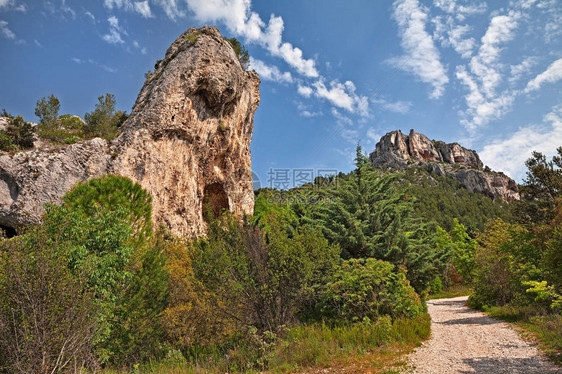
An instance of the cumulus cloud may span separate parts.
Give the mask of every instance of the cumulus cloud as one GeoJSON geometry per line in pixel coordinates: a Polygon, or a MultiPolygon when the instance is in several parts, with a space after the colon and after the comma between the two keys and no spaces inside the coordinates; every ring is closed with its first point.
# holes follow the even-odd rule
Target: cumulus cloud
{"type": "Polygon", "coordinates": [[[261,60],[250,57],[250,68],[256,71],[262,79],[277,82],[293,83],[293,78],[290,72],[281,72],[277,66],[267,64],[261,60]]]}
{"type": "Polygon", "coordinates": [[[110,26],[109,33],[102,36],[103,40],[111,44],[123,44],[124,42],[121,36],[121,33],[126,34],[123,29],[119,25],[118,17],[112,16],[107,19],[110,26]]]}
{"type": "Polygon", "coordinates": [[[431,98],[439,98],[443,93],[446,85],[449,81],[445,68],[441,62],[439,52],[435,46],[432,37],[426,30],[426,24],[428,17],[426,11],[422,8],[417,0],[398,0],[394,2],[393,16],[399,27],[399,32],[401,39],[401,45],[405,53],[403,56],[388,61],[398,68],[414,75],[423,82],[432,85],[433,89],[430,95],[431,98]]]}
{"type": "Polygon", "coordinates": [[[149,5],[148,0],[144,1],[134,2],[134,10],[145,18],[149,18],[153,17],[150,6],[149,5]]]}
{"type": "Polygon", "coordinates": [[[8,22],[3,20],[0,20],[0,35],[8,39],[14,40],[16,37],[16,35],[12,32],[8,26],[8,22]]]}
{"type": "Polygon", "coordinates": [[[298,94],[299,94],[307,98],[308,98],[312,95],[314,91],[311,87],[299,85],[297,89],[298,94]]]}
{"type": "Polygon", "coordinates": [[[543,124],[532,124],[528,126],[520,128],[509,137],[484,146],[483,150],[479,154],[483,162],[491,167],[492,169],[501,170],[514,179],[519,181],[524,178],[526,169],[524,163],[529,158],[532,156],[532,151],[538,151],[550,157],[554,155],[562,137],[562,105],[557,105],[551,112],[544,116],[543,124]]]}
{"type": "Polygon", "coordinates": [[[527,93],[534,91],[539,90],[543,84],[548,83],[554,83],[562,79],[562,58],[552,63],[546,70],[538,75],[527,84],[525,91],[527,93]]]}
{"type": "Polygon", "coordinates": [[[356,92],[356,88],[353,82],[349,81],[342,83],[336,80],[331,81],[327,87],[323,80],[319,80],[313,83],[314,95],[317,97],[325,99],[333,105],[337,107],[362,116],[368,116],[368,98],[357,94],[356,92]]]}
{"type": "Polygon", "coordinates": [[[251,0],[186,0],[196,19],[202,22],[222,22],[232,32],[243,37],[247,42],[260,44],[274,56],[281,58],[299,73],[305,76],[314,78],[319,76],[314,60],[304,58],[302,50],[288,42],[283,42],[282,35],[284,23],[282,18],[272,15],[267,25],[256,12],[251,11],[251,0]]]}

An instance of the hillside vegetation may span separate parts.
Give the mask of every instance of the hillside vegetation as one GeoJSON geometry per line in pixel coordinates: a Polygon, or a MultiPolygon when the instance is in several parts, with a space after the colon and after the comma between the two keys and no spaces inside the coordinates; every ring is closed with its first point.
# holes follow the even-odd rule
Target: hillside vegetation
{"type": "Polygon", "coordinates": [[[398,356],[429,336],[429,320],[424,300],[430,295],[459,286],[474,286],[471,305],[497,313],[509,311],[538,329],[554,353],[560,350],[561,275],[559,266],[562,246],[561,155],[548,162],[540,153],[526,163],[529,168],[521,202],[509,206],[479,194],[471,194],[446,178],[437,178],[418,168],[394,173],[373,169],[358,147],[355,170],[348,174],[316,179],[315,183],[286,191],[267,189],[256,192],[255,214],[239,219],[226,212],[217,215],[210,206],[205,209],[207,232],[205,238],[177,238],[164,227],[152,228],[150,197],[139,185],[119,176],[106,176],[81,183],[64,196],[62,206],[48,206],[41,225],[27,228],[22,235],[0,241],[0,343],[0,372],[59,372],[87,370],[154,372],[293,372],[311,367],[344,366],[383,371],[397,362],[398,356]]]}

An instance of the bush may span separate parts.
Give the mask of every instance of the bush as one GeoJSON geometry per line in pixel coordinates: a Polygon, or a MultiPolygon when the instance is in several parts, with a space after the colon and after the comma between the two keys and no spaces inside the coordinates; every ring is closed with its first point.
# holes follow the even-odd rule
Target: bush
{"type": "Polygon", "coordinates": [[[8,117],[8,124],[5,130],[0,130],[0,150],[5,151],[9,151],[32,148],[34,139],[33,127],[20,116],[14,117],[8,117]]]}
{"type": "Polygon", "coordinates": [[[304,228],[291,238],[284,232],[276,228],[266,235],[257,227],[248,223],[241,224],[233,218],[228,216],[210,224],[207,238],[196,241],[192,244],[194,273],[196,277],[217,299],[214,304],[218,308],[224,303],[223,313],[260,329],[272,330],[293,320],[295,315],[312,297],[315,285],[327,269],[336,261],[339,250],[336,246],[330,245],[318,232],[304,228]]]}
{"type": "Polygon", "coordinates": [[[344,262],[334,268],[331,278],[324,288],[320,296],[320,301],[319,305],[321,316],[336,321],[344,320],[351,321],[375,320],[382,316],[390,316],[394,318],[406,317],[411,318],[421,315],[424,311],[424,307],[418,296],[407,280],[403,272],[393,272],[394,266],[384,261],[370,258],[366,259],[352,259],[344,262]]]}
{"type": "Polygon", "coordinates": [[[65,266],[66,258],[63,248],[43,228],[32,228],[23,236],[0,242],[0,319],[0,372],[11,373],[51,373],[67,371],[69,367],[97,367],[92,348],[97,330],[93,316],[96,310],[91,289],[84,287],[85,274],[81,271],[73,272],[65,266]]]}

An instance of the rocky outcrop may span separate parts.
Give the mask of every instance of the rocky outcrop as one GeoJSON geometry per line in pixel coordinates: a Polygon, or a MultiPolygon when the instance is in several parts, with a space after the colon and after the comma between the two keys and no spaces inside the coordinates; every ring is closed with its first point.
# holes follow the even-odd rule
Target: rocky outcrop
{"type": "Polygon", "coordinates": [[[77,182],[108,173],[125,176],[140,184],[153,196],[153,220],[155,224],[163,223],[176,233],[183,235],[198,235],[204,232],[203,209],[207,203],[215,213],[227,209],[238,215],[253,212],[253,197],[250,146],[253,129],[253,117],[260,100],[258,74],[244,70],[229,42],[222,37],[216,28],[204,27],[199,29],[189,29],[174,41],[143,86],[128,120],[123,124],[120,135],[109,143],[101,139],[94,139],[76,145],[45,148],[0,157],[0,225],[11,227],[40,221],[45,202],[57,202],[77,182]]]}
{"type": "Polygon", "coordinates": [[[432,173],[441,176],[452,176],[463,186],[472,192],[479,192],[494,198],[499,198],[505,201],[519,200],[519,195],[516,183],[503,173],[482,170],[483,164],[475,151],[463,147],[456,143],[447,143],[440,141],[432,141],[424,135],[411,130],[409,135],[405,135],[399,130],[386,133],[377,144],[375,149],[370,155],[370,161],[373,166],[380,168],[395,168],[399,169],[411,166],[424,166],[432,173]]]}

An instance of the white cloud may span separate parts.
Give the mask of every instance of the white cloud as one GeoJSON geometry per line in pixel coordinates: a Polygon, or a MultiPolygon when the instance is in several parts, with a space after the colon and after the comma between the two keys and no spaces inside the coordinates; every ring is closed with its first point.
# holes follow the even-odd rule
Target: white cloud
{"type": "Polygon", "coordinates": [[[4,8],[4,9],[23,12],[24,13],[27,11],[27,7],[25,3],[20,3],[14,0],[0,0],[0,9],[4,8]]]}
{"type": "Polygon", "coordinates": [[[133,46],[137,49],[144,55],[147,53],[146,47],[141,46],[137,41],[133,41],[133,46]]]}
{"type": "Polygon", "coordinates": [[[34,44],[39,47],[42,48],[43,46],[38,40],[34,39],[34,44]]]}
{"type": "Polygon", "coordinates": [[[76,19],[76,13],[73,9],[66,5],[66,0],[62,0],[62,3],[61,8],[62,12],[68,14],[72,19],[76,19]]]}
{"type": "Polygon", "coordinates": [[[473,76],[471,76],[464,66],[457,66],[456,76],[462,83],[468,87],[469,92],[465,97],[466,103],[468,107],[464,115],[469,117],[460,121],[469,131],[473,132],[479,127],[487,124],[490,120],[500,118],[510,109],[515,97],[515,92],[506,91],[499,95],[490,98],[485,96],[473,76]]]}
{"type": "Polygon", "coordinates": [[[293,78],[290,72],[281,72],[277,66],[269,65],[262,61],[261,60],[250,57],[250,68],[256,71],[262,79],[271,81],[280,82],[293,83],[293,78]]]}
{"type": "Polygon", "coordinates": [[[510,65],[511,75],[508,81],[512,84],[518,82],[524,75],[529,73],[532,67],[536,65],[538,61],[538,58],[534,56],[529,56],[524,58],[522,62],[516,65],[510,65]]]}
{"type": "Polygon", "coordinates": [[[144,1],[135,2],[134,4],[134,8],[136,12],[140,14],[145,18],[149,18],[153,17],[148,1],[149,0],[144,1]]]}
{"type": "Polygon", "coordinates": [[[374,147],[380,140],[382,136],[373,128],[372,127],[368,129],[366,133],[367,138],[370,140],[370,144],[374,149],[374,147]]]}
{"type": "Polygon", "coordinates": [[[434,39],[440,41],[441,45],[445,47],[452,47],[461,57],[466,58],[471,57],[475,44],[475,40],[471,37],[466,37],[466,34],[471,31],[471,27],[467,25],[460,25],[456,24],[454,18],[448,15],[443,22],[443,17],[439,16],[433,18],[431,22],[435,25],[434,39]]]}
{"type": "Polygon", "coordinates": [[[390,102],[385,98],[381,97],[379,98],[372,98],[372,102],[381,106],[385,110],[397,113],[404,114],[409,112],[412,106],[411,102],[402,101],[390,102]]]}
{"type": "Polygon", "coordinates": [[[421,8],[418,0],[398,0],[394,2],[393,17],[397,22],[401,39],[401,45],[406,54],[398,58],[391,59],[390,62],[398,68],[413,74],[419,78],[422,82],[432,84],[433,90],[429,97],[434,98],[439,98],[443,93],[446,85],[449,81],[445,68],[441,62],[439,52],[435,46],[432,38],[425,29],[426,23],[428,16],[424,9],[421,8]]]}
{"type": "Polygon", "coordinates": [[[123,44],[124,42],[121,36],[121,32],[122,33],[126,34],[122,28],[119,25],[117,17],[113,16],[108,18],[108,22],[110,26],[110,30],[109,33],[102,36],[103,40],[111,44],[123,44]]]}
{"type": "Polygon", "coordinates": [[[467,109],[461,114],[464,118],[460,121],[470,132],[474,133],[476,129],[488,123],[492,120],[499,118],[509,111],[518,92],[507,89],[500,93],[496,91],[503,78],[502,72],[503,66],[499,59],[503,44],[513,39],[521,13],[510,11],[503,15],[498,15],[493,17],[484,35],[481,39],[481,44],[476,55],[472,57],[468,66],[456,66],[456,78],[469,89],[465,98],[467,109]]]}
{"type": "Polygon", "coordinates": [[[302,50],[281,39],[284,26],[283,18],[271,15],[267,26],[257,13],[251,11],[251,0],[186,0],[196,19],[202,22],[222,22],[232,32],[245,38],[246,42],[259,44],[267,50],[274,56],[281,58],[299,73],[305,76],[314,78],[319,76],[314,59],[304,59],[302,50]]]}
{"type": "Polygon", "coordinates": [[[539,90],[544,83],[553,83],[562,80],[562,58],[552,63],[546,70],[538,75],[527,84],[525,91],[527,93],[534,91],[539,90]]]}
{"type": "Polygon", "coordinates": [[[316,92],[314,92],[315,96],[328,100],[333,105],[339,108],[345,109],[350,112],[356,113],[362,116],[368,116],[368,98],[364,96],[356,95],[356,88],[352,81],[348,81],[341,83],[335,79],[329,83],[329,87],[326,86],[323,80],[319,80],[312,84],[316,92]]]}
{"type": "Polygon", "coordinates": [[[16,35],[10,30],[8,26],[8,22],[3,20],[0,20],[0,35],[8,39],[14,40],[16,37],[16,35]]]}
{"type": "Polygon", "coordinates": [[[95,24],[96,19],[94,15],[91,12],[87,11],[84,14],[88,17],[89,17],[92,22],[93,23],[95,24]]]}
{"type": "Polygon", "coordinates": [[[92,59],[82,59],[75,57],[71,57],[71,61],[77,64],[84,64],[86,63],[94,65],[108,72],[112,73],[116,73],[118,71],[117,70],[99,62],[92,59]]]}
{"type": "Polygon", "coordinates": [[[532,156],[532,151],[538,151],[549,157],[553,156],[556,152],[556,148],[561,146],[562,132],[562,105],[557,105],[551,112],[544,116],[543,123],[539,125],[535,124],[520,128],[507,138],[484,146],[483,150],[479,154],[483,162],[488,165],[493,169],[503,171],[515,180],[522,180],[525,175],[526,168],[524,162],[532,156]]]}
{"type": "Polygon", "coordinates": [[[515,30],[517,26],[517,20],[520,15],[515,12],[508,13],[510,14],[493,17],[487,30],[481,41],[482,43],[479,50],[478,55],[472,58],[470,64],[470,68],[472,72],[480,81],[482,89],[486,95],[493,97],[495,89],[501,80],[500,67],[498,60],[502,44],[513,39],[515,30]]]}
{"type": "Polygon", "coordinates": [[[305,86],[299,85],[297,89],[298,94],[299,94],[307,98],[309,98],[313,93],[314,92],[312,88],[308,86],[305,86]]]}
{"type": "MultiPolygon", "coordinates": [[[[471,16],[476,14],[480,14],[485,12],[487,8],[487,4],[485,2],[477,3],[469,0],[467,6],[459,3],[463,3],[463,1],[453,0],[434,0],[434,5],[442,10],[447,13],[455,15],[459,21],[463,21],[467,16],[471,16]]],[[[465,0],[464,3],[467,3],[465,0]]]]}

